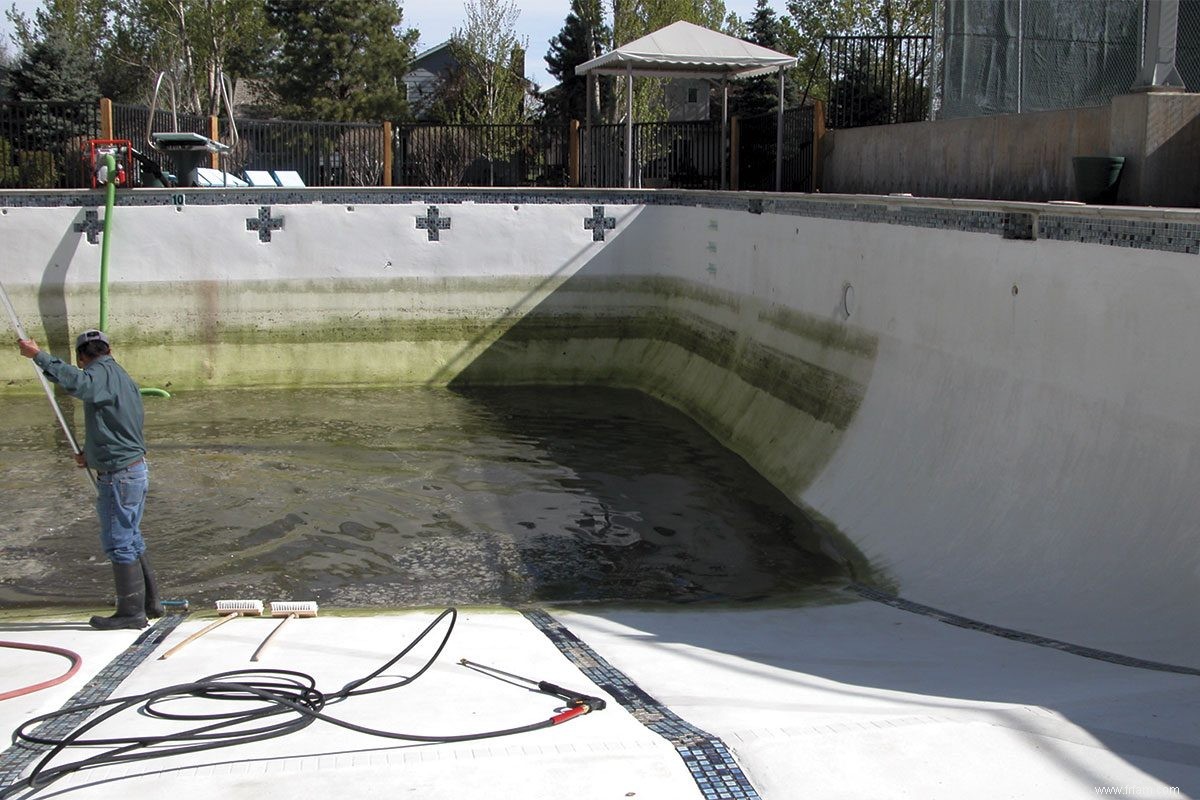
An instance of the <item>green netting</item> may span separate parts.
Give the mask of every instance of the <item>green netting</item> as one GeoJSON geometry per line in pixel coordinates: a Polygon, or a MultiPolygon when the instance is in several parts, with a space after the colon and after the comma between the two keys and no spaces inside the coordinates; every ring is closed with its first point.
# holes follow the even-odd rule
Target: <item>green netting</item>
{"type": "MultiPolygon", "coordinates": [[[[1144,24],[1144,6],[1141,0],[945,0],[939,22],[943,39],[942,89],[939,117],[948,118],[1104,105],[1112,96],[1126,93],[1135,82],[1140,66],[1144,24]]],[[[1189,15],[1200,21],[1200,3],[1184,3],[1189,15]]],[[[1184,42],[1184,25],[1181,18],[1180,43],[1184,42]]]]}

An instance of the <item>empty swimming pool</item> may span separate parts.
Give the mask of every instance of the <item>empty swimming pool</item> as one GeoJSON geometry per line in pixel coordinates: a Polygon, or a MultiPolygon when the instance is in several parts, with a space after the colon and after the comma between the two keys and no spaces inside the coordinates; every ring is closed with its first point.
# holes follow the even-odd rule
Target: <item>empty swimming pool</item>
{"type": "MultiPolygon", "coordinates": [[[[177,391],[184,407],[198,390],[450,387],[449,406],[480,403],[463,392],[492,387],[562,386],[633,390],[679,410],[760,475],[822,530],[830,559],[866,567],[858,578],[912,600],[991,623],[1145,658],[1200,663],[1200,620],[1189,610],[1200,587],[1199,512],[1192,489],[1200,480],[1200,372],[1184,369],[1200,345],[1194,309],[1200,302],[1193,250],[1200,226],[1192,212],[926,199],[598,190],[249,190],[215,192],[139,190],[118,194],[111,246],[110,332],[119,358],[140,382],[177,391]]],[[[58,353],[68,351],[71,332],[95,324],[99,248],[84,215],[99,193],[6,193],[0,228],[9,251],[4,282],[32,332],[58,353]]],[[[616,538],[625,522],[599,505],[578,506],[552,523],[515,501],[498,537],[501,519],[435,524],[439,476],[404,484],[405,498],[446,535],[442,555],[496,568],[477,588],[482,599],[571,593],[506,546],[533,542],[554,565],[588,564],[596,546],[617,557],[591,593],[610,597],[627,574],[617,539],[587,543],[600,532],[616,538]],[[581,555],[567,557],[542,524],[574,528],[581,555]]],[[[307,492],[253,519],[223,516],[225,558],[252,570],[256,555],[322,535],[331,555],[382,522],[350,513],[351,476],[334,475],[294,484],[307,492]],[[326,514],[309,500],[334,486],[326,514]]],[[[170,500],[206,490],[195,473],[169,471],[176,451],[182,463],[241,459],[285,487],[288,457],[257,457],[224,428],[217,439],[165,443],[156,473],[155,514],[167,513],[170,500]]],[[[357,563],[334,568],[311,551],[299,558],[310,573],[331,575],[320,590],[363,603],[404,587],[373,572],[385,558],[355,545],[357,563]]],[[[788,584],[731,592],[718,581],[697,589],[645,573],[637,597],[758,596],[788,584]]],[[[0,362],[0,377],[12,394],[37,391],[27,364],[15,356],[0,362]]],[[[682,532],[669,522],[649,521],[637,536],[683,556],[682,532]]],[[[247,424],[284,440],[296,426],[282,403],[247,424]]],[[[184,584],[215,593],[223,576],[215,548],[184,584]]],[[[330,423],[318,447],[354,466],[336,446],[340,426],[330,423]]],[[[492,476],[482,474],[473,487],[509,502],[492,476]]],[[[404,594],[413,603],[456,594],[447,584],[429,595],[404,594]]],[[[197,520],[176,518],[160,526],[190,530],[197,520]]],[[[435,569],[425,553],[411,569],[435,569]]],[[[748,546],[736,564],[756,561],[748,546]]]]}

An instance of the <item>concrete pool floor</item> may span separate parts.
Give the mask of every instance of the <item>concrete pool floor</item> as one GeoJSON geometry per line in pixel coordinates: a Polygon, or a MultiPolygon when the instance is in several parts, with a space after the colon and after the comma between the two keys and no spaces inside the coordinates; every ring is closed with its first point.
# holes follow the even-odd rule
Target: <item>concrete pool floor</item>
{"type": "MultiPolygon", "coordinates": [[[[688,798],[755,795],[704,793],[690,772],[686,753],[650,728],[671,713],[727,746],[760,798],[1077,798],[1102,796],[1185,797],[1200,794],[1200,698],[1196,677],[1132,668],[964,629],[872,601],[795,608],[547,609],[599,658],[582,662],[593,676],[597,660],[604,660],[664,708],[629,710],[589,678],[524,614],[508,609],[462,609],[448,645],[429,672],[409,686],[330,705],[326,712],[362,725],[412,733],[455,734],[526,724],[553,716],[559,701],[459,666],[460,657],[608,699],[608,708],[541,731],[479,741],[430,745],[374,738],[319,721],[286,737],[219,750],[118,765],[72,774],[35,794],[40,797],[294,798],[377,794],[426,798],[688,798]]],[[[437,616],[438,610],[399,611],[370,616],[339,616],[322,611],[320,617],[289,622],[257,666],[307,671],[327,693],[371,671],[395,654],[437,616]]],[[[250,655],[275,624],[271,619],[234,619],[165,660],[159,654],[212,620],[210,613],[183,619],[115,689],[114,695],[135,694],[251,665],[250,655]]],[[[0,639],[60,645],[82,654],[80,674],[60,686],[0,703],[0,725],[6,732],[35,715],[56,709],[138,638],[139,632],[93,633],[71,619],[30,615],[0,619],[0,639]]],[[[6,649],[0,663],[0,692],[50,677],[65,668],[62,658],[6,649]]],[[[99,726],[95,732],[160,733],[166,722],[128,712],[99,726]]],[[[417,664],[405,660],[388,674],[408,674],[417,664]]]]}

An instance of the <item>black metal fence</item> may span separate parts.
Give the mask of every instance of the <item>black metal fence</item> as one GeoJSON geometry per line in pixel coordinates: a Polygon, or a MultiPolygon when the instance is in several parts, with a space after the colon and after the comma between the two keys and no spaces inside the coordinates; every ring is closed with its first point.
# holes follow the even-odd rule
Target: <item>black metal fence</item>
{"type": "Polygon", "coordinates": [[[569,184],[569,129],[564,125],[401,125],[396,127],[393,172],[393,182],[398,185],[421,186],[564,186],[569,184]]]}
{"type": "MultiPolygon", "coordinates": [[[[239,177],[249,170],[295,170],[308,186],[563,186],[570,185],[571,139],[567,125],[395,125],[390,144],[383,124],[250,120],[236,120],[237,138],[224,120],[218,127],[218,139],[232,148],[218,159],[223,170],[239,177]],[[385,181],[387,147],[391,146],[393,159],[390,181],[385,181]]],[[[87,140],[101,137],[100,101],[85,104],[0,102],[0,188],[77,188],[91,186],[91,167],[86,162],[87,140]]],[[[636,123],[633,127],[634,186],[709,189],[721,189],[723,149],[720,121],[636,123]]],[[[147,107],[113,104],[113,138],[129,140],[137,152],[131,186],[167,184],[174,166],[169,157],[151,148],[147,133],[179,131],[209,134],[211,117],[157,111],[151,126],[147,107]]],[[[586,186],[615,187],[625,186],[625,125],[595,125],[580,136],[581,183],[586,186]]],[[[740,188],[774,190],[775,115],[742,120],[740,188]]],[[[807,191],[812,189],[812,109],[790,109],[784,114],[784,191],[807,191]]]]}
{"type": "Polygon", "coordinates": [[[0,188],[77,188],[90,186],[91,171],[83,155],[87,140],[100,136],[99,103],[0,101],[0,188]]]}
{"type": "Polygon", "coordinates": [[[824,38],[828,54],[827,126],[831,128],[846,128],[926,120],[929,114],[932,40],[929,36],[841,36],[824,38]]]}
{"type": "MultiPolygon", "coordinates": [[[[658,122],[636,123],[632,126],[633,152],[632,168],[633,186],[647,188],[672,188],[717,189],[721,187],[723,148],[720,122],[701,121],[697,122],[658,122]]],[[[626,124],[606,124],[584,129],[582,139],[582,183],[588,186],[607,187],[626,186],[626,124]]]]}
{"type": "Polygon", "coordinates": [[[227,171],[240,175],[247,170],[270,171],[284,170],[297,172],[307,186],[382,186],[385,161],[385,133],[382,125],[369,123],[342,123],[266,120],[235,120],[238,137],[235,144],[227,123],[223,121],[220,130],[222,141],[234,146],[223,159],[227,171]]]}
{"type": "MultiPolygon", "coordinates": [[[[738,163],[739,167],[738,188],[746,190],[774,191],[776,187],[777,112],[741,118],[739,124],[738,163]]],[[[814,130],[814,113],[812,105],[785,109],[783,116],[783,147],[780,178],[780,191],[797,192],[813,192],[814,130]]]]}

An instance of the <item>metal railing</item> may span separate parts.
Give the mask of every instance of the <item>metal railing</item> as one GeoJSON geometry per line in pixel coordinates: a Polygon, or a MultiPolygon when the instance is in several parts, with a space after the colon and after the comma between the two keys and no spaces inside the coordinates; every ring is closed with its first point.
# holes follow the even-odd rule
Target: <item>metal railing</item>
{"type": "Polygon", "coordinates": [[[209,117],[201,115],[181,113],[174,117],[170,111],[159,109],[154,112],[153,126],[148,125],[149,107],[143,106],[113,103],[113,139],[128,139],[139,150],[149,149],[146,133],[148,129],[158,132],[168,132],[176,130],[175,123],[177,118],[179,131],[190,132],[207,135],[209,128],[209,117]]]}
{"type": "MultiPolygon", "coordinates": [[[[739,119],[738,163],[739,167],[738,188],[744,190],[775,191],[776,163],[777,112],[772,112],[739,119]]],[[[783,150],[781,168],[781,190],[787,192],[809,192],[813,191],[814,115],[812,105],[785,109],[783,116],[783,150]]]]}
{"type": "Polygon", "coordinates": [[[20,101],[0,101],[0,188],[76,188],[90,186],[91,172],[84,156],[87,140],[99,137],[100,128],[98,101],[88,103],[20,101]]]}
{"type": "Polygon", "coordinates": [[[927,120],[930,109],[929,94],[931,70],[932,36],[834,36],[823,39],[828,55],[827,123],[829,128],[846,128],[927,120]]]}
{"type": "MultiPolygon", "coordinates": [[[[720,122],[708,121],[694,122],[648,122],[633,124],[633,186],[647,188],[674,188],[717,189],[721,186],[722,139],[720,122]]],[[[582,183],[587,186],[606,187],[623,187],[626,181],[626,124],[594,125],[583,131],[582,183]]]]}
{"type": "MultiPolygon", "coordinates": [[[[197,133],[207,136],[209,131],[209,117],[200,115],[181,113],[176,116],[167,110],[157,109],[154,113],[153,126],[148,125],[150,110],[147,106],[112,103],[113,139],[124,139],[130,141],[133,148],[146,158],[155,162],[162,171],[169,173],[174,169],[169,156],[153,149],[147,139],[147,129],[157,132],[174,132],[177,119],[179,131],[197,133]]],[[[132,165],[135,172],[132,179],[132,185],[143,185],[143,165],[136,162],[132,165]]]]}
{"type": "Polygon", "coordinates": [[[398,125],[395,130],[393,182],[398,185],[421,186],[566,186],[569,181],[569,134],[566,125],[398,125]]]}

